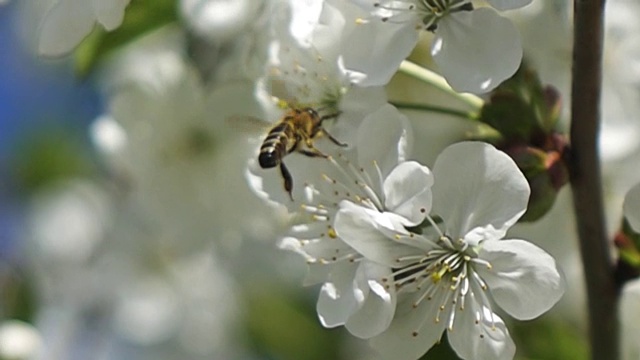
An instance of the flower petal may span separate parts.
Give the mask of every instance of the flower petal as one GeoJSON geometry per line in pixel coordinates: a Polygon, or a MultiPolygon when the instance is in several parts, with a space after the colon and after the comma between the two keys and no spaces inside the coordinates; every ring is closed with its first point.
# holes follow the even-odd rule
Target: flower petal
{"type": "Polygon", "coordinates": [[[498,10],[502,11],[520,8],[530,4],[533,0],[487,0],[491,6],[498,10]]]}
{"type": "Polygon", "coordinates": [[[438,156],[433,169],[435,182],[432,188],[433,196],[433,213],[445,219],[448,235],[454,238],[463,238],[472,244],[483,239],[500,239],[525,211],[530,193],[528,182],[512,159],[489,144],[478,142],[461,142],[448,147],[438,156]]]}
{"type": "Polygon", "coordinates": [[[350,333],[362,339],[370,338],[379,334],[386,330],[391,322],[395,313],[396,303],[395,288],[391,286],[387,289],[382,283],[381,279],[392,277],[390,268],[367,261],[363,261],[356,272],[355,280],[357,287],[365,298],[359,303],[360,308],[348,320],[345,326],[350,333]]]}
{"type": "Polygon", "coordinates": [[[439,23],[432,43],[431,52],[433,58],[441,72],[451,86],[459,92],[484,93],[491,91],[502,82],[513,75],[520,65],[522,57],[522,45],[517,29],[509,20],[500,16],[493,10],[489,8],[480,8],[473,11],[464,11],[455,13],[443,18],[439,23]]]}
{"type": "Polygon", "coordinates": [[[514,357],[516,348],[503,321],[498,315],[491,312],[491,310],[485,307],[479,308],[479,304],[472,301],[467,304],[468,308],[463,311],[456,309],[456,314],[453,329],[447,333],[449,342],[451,346],[459,357],[463,359],[486,360],[510,360],[514,357]],[[476,314],[482,313],[482,321],[477,322],[476,314]]]}
{"type": "Polygon", "coordinates": [[[291,8],[291,18],[289,27],[290,33],[301,45],[309,46],[313,32],[318,24],[323,7],[323,0],[298,0],[288,2],[291,8]]]}
{"type": "Polygon", "coordinates": [[[428,168],[414,161],[410,161],[399,164],[396,168],[395,167],[383,183],[383,188],[385,196],[385,208],[389,211],[393,212],[404,217],[412,223],[408,225],[414,226],[420,224],[431,210],[432,198],[431,187],[433,184],[433,176],[428,168]]]}
{"type": "Polygon", "coordinates": [[[374,174],[378,171],[372,169],[377,166],[381,170],[381,174],[383,178],[399,163],[407,159],[412,143],[412,136],[411,129],[408,118],[400,113],[393,105],[386,104],[373,113],[369,114],[363,121],[358,132],[357,146],[358,152],[358,161],[361,166],[368,170],[369,173],[374,174]]]}
{"type": "Polygon", "coordinates": [[[419,294],[408,298],[398,304],[395,317],[387,331],[371,339],[371,346],[385,359],[404,360],[414,360],[419,358],[441,339],[447,321],[436,321],[436,316],[441,312],[440,308],[441,304],[446,304],[443,313],[447,313],[451,308],[451,302],[444,299],[448,291],[437,291],[432,299],[422,301],[416,308],[414,304],[419,294]]]}
{"type": "Polygon", "coordinates": [[[123,20],[126,6],[129,4],[130,0],[93,0],[94,13],[97,20],[108,32],[120,26],[123,20]]]}
{"type": "Polygon", "coordinates": [[[550,255],[540,248],[527,241],[515,240],[488,241],[483,243],[478,256],[492,265],[491,269],[481,266],[476,269],[478,273],[487,284],[496,303],[510,315],[521,320],[527,320],[532,319],[549,310],[563,295],[565,287],[563,278],[557,269],[555,261],[550,255]]]}
{"type": "Polygon", "coordinates": [[[623,208],[623,212],[626,219],[630,225],[636,232],[640,232],[640,184],[637,184],[630,190],[625,197],[623,208]]]}
{"type": "Polygon", "coordinates": [[[416,45],[419,38],[419,33],[415,28],[415,23],[409,22],[402,24],[391,24],[383,22],[376,18],[367,23],[357,25],[349,34],[343,45],[343,57],[345,68],[367,75],[357,83],[361,86],[375,86],[386,85],[398,69],[400,64],[409,54],[416,45]]]}
{"type": "Polygon", "coordinates": [[[342,240],[368,259],[393,267],[398,265],[397,259],[408,255],[415,254],[416,248],[408,246],[392,240],[386,236],[380,229],[386,220],[389,230],[394,227],[403,228],[401,223],[397,222],[402,219],[394,219],[391,213],[379,213],[354,204],[349,201],[342,201],[340,204],[340,209],[336,215],[334,226],[337,234],[342,240]]]}
{"type": "Polygon", "coordinates": [[[61,56],[66,54],[79,44],[84,37],[90,32],[94,25],[95,19],[91,2],[84,0],[61,0],[48,11],[40,25],[40,36],[39,40],[38,51],[41,55],[48,56],[61,56]]]}
{"type": "Polygon", "coordinates": [[[344,263],[334,266],[331,276],[331,280],[323,284],[318,298],[317,307],[318,318],[324,327],[331,328],[344,325],[347,320],[356,309],[357,305],[352,281],[357,270],[357,265],[344,263]]]}

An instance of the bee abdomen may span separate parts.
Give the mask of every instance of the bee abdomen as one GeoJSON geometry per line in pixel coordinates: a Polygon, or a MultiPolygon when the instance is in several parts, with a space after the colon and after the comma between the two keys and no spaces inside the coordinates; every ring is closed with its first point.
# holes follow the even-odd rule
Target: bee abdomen
{"type": "Polygon", "coordinates": [[[262,144],[258,160],[261,167],[264,168],[271,168],[279,165],[282,159],[287,153],[287,137],[285,132],[287,128],[286,124],[280,124],[271,130],[262,144]]]}
{"type": "Polygon", "coordinates": [[[272,168],[278,165],[280,161],[281,155],[280,157],[277,151],[266,151],[263,149],[260,153],[258,158],[260,166],[263,168],[272,168]]]}

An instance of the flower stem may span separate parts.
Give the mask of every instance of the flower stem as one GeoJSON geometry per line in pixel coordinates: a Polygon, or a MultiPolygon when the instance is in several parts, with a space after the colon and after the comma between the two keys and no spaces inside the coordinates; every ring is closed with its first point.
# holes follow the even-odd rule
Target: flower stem
{"type": "Polygon", "coordinates": [[[435,73],[412,62],[406,60],[401,63],[399,70],[401,72],[426,83],[459,99],[477,111],[484,105],[484,101],[479,97],[475,95],[467,93],[459,93],[452,89],[443,77],[435,73]]]}
{"type": "Polygon", "coordinates": [[[391,104],[400,109],[415,110],[422,111],[431,112],[449,115],[467,120],[471,120],[474,121],[478,119],[478,113],[471,111],[465,111],[444,107],[433,105],[413,103],[403,102],[390,101],[391,104]]]}
{"type": "Polygon", "coordinates": [[[571,137],[570,177],[583,266],[586,280],[590,329],[591,359],[619,360],[617,310],[619,293],[614,281],[614,269],[610,253],[604,217],[602,186],[597,142],[600,123],[600,106],[604,8],[605,0],[574,0],[574,25],[571,109],[572,116],[570,133],[571,137]]]}

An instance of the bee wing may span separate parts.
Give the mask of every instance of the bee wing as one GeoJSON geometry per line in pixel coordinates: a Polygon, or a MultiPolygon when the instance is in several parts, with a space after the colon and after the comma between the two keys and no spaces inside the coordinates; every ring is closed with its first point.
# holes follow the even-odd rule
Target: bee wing
{"type": "Polygon", "coordinates": [[[227,118],[226,123],[228,127],[236,131],[252,135],[261,134],[266,132],[274,125],[260,118],[252,116],[244,115],[235,115],[227,118]]]}

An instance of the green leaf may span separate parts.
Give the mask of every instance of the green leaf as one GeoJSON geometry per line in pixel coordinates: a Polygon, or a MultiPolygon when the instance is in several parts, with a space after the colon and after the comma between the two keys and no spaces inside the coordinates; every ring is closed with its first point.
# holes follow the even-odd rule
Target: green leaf
{"type": "Polygon", "coordinates": [[[121,47],[143,35],[155,29],[178,20],[176,0],[132,0],[125,12],[125,16],[121,26],[111,32],[106,32],[102,27],[96,26],[93,32],[83,40],[74,52],[75,70],[78,76],[85,77],[95,69],[96,65],[113,51],[121,47]]]}

